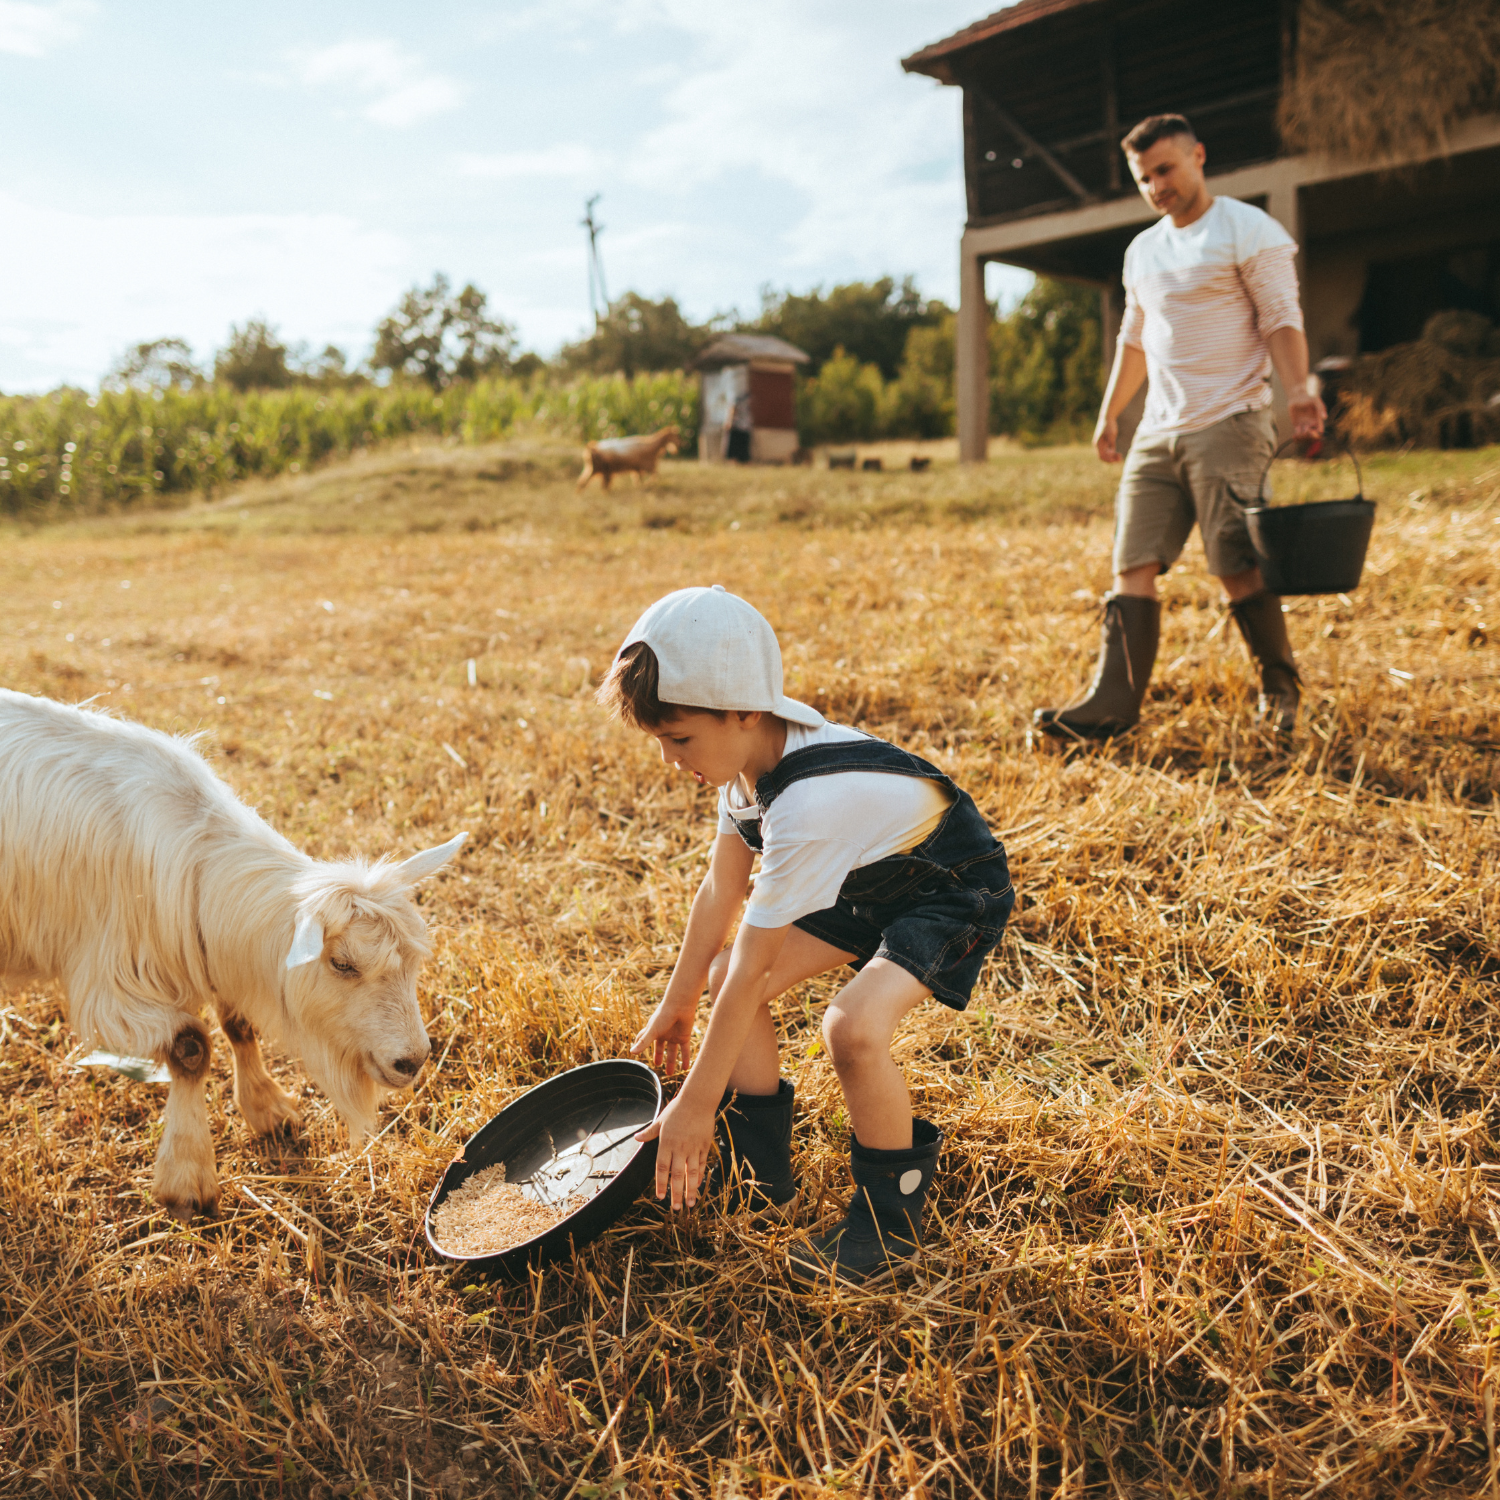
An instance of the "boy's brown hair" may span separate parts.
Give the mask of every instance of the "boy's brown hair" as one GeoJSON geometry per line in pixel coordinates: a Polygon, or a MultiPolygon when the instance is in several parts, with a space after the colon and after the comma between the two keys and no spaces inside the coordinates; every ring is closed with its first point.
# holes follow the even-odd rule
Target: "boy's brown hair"
{"type": "Polygon", "coordinates": [[[685,713],[707,712],[722,721],[726,711],[663,702],[659,697],[659,664],[654,651],[643,641],[637,641],[623,650],[617,657],[596,692],[596,701],[614,717],[618,717],[632,728],[654,730],[664,722],[685,713]]]}
{"type": "Polygon", "coordinates": [[[1175,136],[1184,136],[1191,143],[1196,143],[1197,137],[1189,121],[1182,114],[1164,114],[1150,116],[1139,122],[1121,141],[1123,151],[1139,156],[1163,139],[1175,136]]]}

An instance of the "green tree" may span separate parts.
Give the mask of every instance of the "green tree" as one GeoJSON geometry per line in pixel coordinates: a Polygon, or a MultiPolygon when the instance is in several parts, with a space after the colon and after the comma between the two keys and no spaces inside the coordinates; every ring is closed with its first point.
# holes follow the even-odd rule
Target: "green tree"
{"type": "Polygon", "coordinates": [[[888,437],[936,438],[950,435],[954,429],[954,360],[956,317],[949,313],[935,326],[916,326],[909,331],[898,378],[887,386],[884,397],[882,427],[888,437]]]}
{"type": "Polygon", "coordinates": [[[622,373],[632,378],[636,373],[683,369],[712,335],[713,327],[694,325],[685,318],[674,298],[668,297],[655,301],[629,291],[610,304],[609,311],[588,338],[562,348],[557,361],[565,372],[622,373]]]}
{"type": "Polygon", "coordinates": [[[815,374],[840,348],[859,363],[875,364],[885,380],[896,379],[912,328],[938,326],[949,311],[941,302],[924,300],[909,275],[898,284],[891,276],[868,283],[856,282],[836,286],[826,294],[820,286],[805,294],[764,289],[760,316],[752,323],[741,325],[743,330],[773,334],[804,350],[810,357],[809,373],[815,374]]]}
{"type": "Polygon", "coordinates": [[[861,362],[838,347],[816,375],[799,383],[797,412],[799,434],[804,445],[871,440],[880,435],[882,410],[885,399],[885,385],[877,365],[861,362]]]}
{"type": "Polygon", "coordinates": [[[503,373],[510,368],[516,340],[512,326],[487,314],[487,295],[470,283],[454,296],[447,276],[437,273],[430,288],[412,287],[397,306],[378,326],[371,367],[391,371],[393,375],[419,378],[438,391],[458,381],[471,381],[485,374],[503,373]]]}
{"type": "Polygon", "coordinates": [[[347,386],[365,383],[367,377],[358,371],[350,369],[345,351],[330,342],[316,357],[299,359],[298,380],[325,387],[347,386]]]}
{"type": "Polygon", "coordinates": [[[171,337],[140,343],[130,347],[115,362],[102,381],[103,388],[114,390],[147,390],[189,389],[204,377],[194,362],[189,344],[181,338],[171,337]]]}
{"type": "Polygon", "coordinates": [[[1039,277],[1031,290],[1010,313],[992,322],[989,341],[991,386],[990,430],[1029,442],[1064,441],[1083,435],[1095,420],[1103,389],[1102,334],[1098,291],[1072,283],[1039,277]]]}
{"type": "Polygon", "coordinates": [[[286,388],[294,383],[295,375],[289,363],[291,351],[279,337],[276,329],[263,318],[251,318],[242,326],[231,326],[228,343],[216,354],[214,362],[214,378],[241,391],[286,388]]]}

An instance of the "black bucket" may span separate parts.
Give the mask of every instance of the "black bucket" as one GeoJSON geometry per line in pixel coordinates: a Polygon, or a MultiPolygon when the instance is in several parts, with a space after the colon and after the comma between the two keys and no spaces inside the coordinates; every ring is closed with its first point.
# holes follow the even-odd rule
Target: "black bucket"
{"type": "Polygon", "coordinates": [[[520,1276],[527,1267],[562,1259],[599,1236],[631,1206],[654,1173],[657,1142],[637,1143],[632,1136],[656,1118],[662,1103],[660,1080],[650,1067],[635,1060],[613,1059],[576,1067],[529,1090],[478,1130],[447,1169],[431,1197],[425,1216],[426,1240],[437,1255],[476,1274],[520,1276]],[[444,1249],[434,1235],[434,1214],[446,1197],[474,1173],[503,1162],[506,1182],[548,1182],[541,1199],[588,1195],[585,1203],[544,1233],[498,1253],[463,1256],[444,1249]]]}
{"type": "Polygon", "coordinates": [[[1267,590],[1278,595],[1311,595],[1349,592],[1359,585],[1375,514],[1376,505],[1363,497],[1362,474],[1353,452],[1345,444],[1345,450],[1356,468],[1357,492],[1355,498],[1277,507],[1266,504],[1265,483],[1272,463],[1295,439],[1276,448],[1262,475],[1256,503],[1246,505],[1246,519],[1250,537],[1267,590]]]}

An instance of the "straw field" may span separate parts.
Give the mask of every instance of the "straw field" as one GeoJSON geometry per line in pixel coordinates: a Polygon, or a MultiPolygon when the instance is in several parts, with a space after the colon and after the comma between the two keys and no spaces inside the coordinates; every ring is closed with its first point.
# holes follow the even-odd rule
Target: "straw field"
{"type": "MultiPolygon", "coordinates": [[[[299,1133],[254,1141],[231,1106],[227,1048],[218,1046],[209,1098],[223,1191],[218,1218],[179,1227],[155,1212],[147,1191],[164,1090],[75,1065],[62,995],[45,988],[0,992],[0,1494],[255,1496],[1475,1496],[1496,1493],[1500,1318],[1497,739],[1500,734],[1500,453],[1382,456],[1367,483],[1382,506],[1364,587],[1354,597],[1297,600],[1289,620],[1308,685],[1302,728],[1286,748],[1253,727],[1251,672],[1195,550],[1167,581],[1161,664],[1141,730],[1120,744],[1072,755],[1027,747],[1028,714],[1086,674],[1105,575],[1111,476],[1083,450],[1004,451],[977,473],[939,459],[927,473],[730,472],[669,463],[655,486],[575,499],[576,452],[521,446],[396,452],[238,492],[214,507],[7,535],[0,553],[0,682],[205,735],[220,775],[315,855],[415,850],[467,827],[474,841],[422,894],[437,946],[421,985],[434,1056],[414,1092],[391,1097],[375,1145],[356,1155],[294,1062],[271,1067],[305,1102],[299,1133]],[[718,580],[757,601],[782,632],[790,691],[934,758],[971,790],[1011,850],[1020,906],[967,1014],[920,1009],[897,1041],[919,1109],[947,1133],[926,1255],[910,1280],[876,1292],[793,1291],[780,1258],[787,1236],[840,1211],[848,1126],[817,1035],[823,980],[784,1000],[785,1067],[798,1086],[802,1224],[769,1230],[642,1203],[574,1261],[519,1285],[477,1286],[431,1262],[420,1234],[426,1195],[467,1134],[526,1087],[583,1060],[621,1054],[662,988],[711,837],[710,799],[592,707],[592,687],[638,609],[673,586],[718,580]]],[[[1337,472],[1293,481],[1337,493],[1337,472]]]]}

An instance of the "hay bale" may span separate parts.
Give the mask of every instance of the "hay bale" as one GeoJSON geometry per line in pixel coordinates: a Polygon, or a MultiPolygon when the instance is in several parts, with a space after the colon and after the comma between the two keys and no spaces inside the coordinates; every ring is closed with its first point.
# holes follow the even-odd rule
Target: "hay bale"
{"type": "Polygon", "coordinates": [[[1451,129],[1467,116],[1495,107],[1500,95],[1500,6],[1467,0],[1305,0],[1300,9],[1296,61],[1279,103],[1278,122],[1285,147],[1295,153],[1318,152],[1349,159],[1388,161],[1417,151],[1446,153],[1451,129]]]}
{"type": "Polygon", "coordinates": [[[1422,339],[1361,357],[1341,382],[1335,418],[1340,432],[1358,448],[1410,444],[1428,447],[1468,447],[1500,440],[1500,406],[1491,402],[1500,390],[1500,358],[1482,353],[1462,353],[1458,349],[1487,349],[1490,331],[1488,318],[1449,310],[1430,319],[1422,339]]]}
{"type": "Polygon", "coordinates": [[[1424,324],[1421,336],[1422,340],[1436,345],[1449,353],[1463,357],[1475,357],[1487,354],[1500,354],[1500,348],[1494,347],[1494,325],[1491,319],[1479,312],[1460,309],[1444,309],[1432,315],[1424,324]]]}

